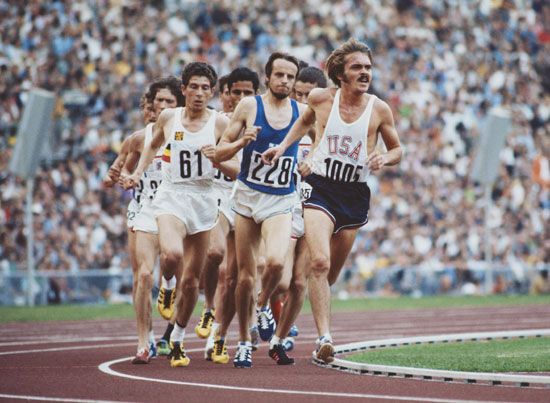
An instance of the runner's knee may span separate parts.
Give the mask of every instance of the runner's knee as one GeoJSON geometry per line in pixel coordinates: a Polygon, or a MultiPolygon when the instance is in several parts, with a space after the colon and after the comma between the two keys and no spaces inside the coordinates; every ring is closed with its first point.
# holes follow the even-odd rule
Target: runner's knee
{"type": "Polygon", "coordinates": [[[242,291],[249,290],[251,293],[254,289],[254,280],[253,276],[247,275],[239,275],[239,277],[237,283],[237,288],[242,291]]]}
{"type": "Polygon", "coordinates": [[[269,271],[270,273],[275,274],[282,274],[282,273],[284,266],[284,261],[281,260],[276,258],[271,257],[266,259],[266,262],[265,269],[269,271]]]}
{"type": "Polygon", "coordinates": [[[207,257],[207,259],[210,264],[218,266],[222,263],[224,256],[224,249],[221,247],[213,247],[208,250],[207,257]]]}
{"type": "MultiPolygon", "coordinates": [[[[182,280],[182,286],[181,286],[183,293],[191,293],[197,291],[198,291],[199,285],[199,280],[193,276],[188,276],[190,277],[184,277],[182,280]]],[[[188,295],[190,294],[185,294],[188,295]]]]}
{"type": "Polygon", "coordinates": [[[179,251],[165,251],[161,253],[161,264],[165,267],[176,267],[180,264],[183,257],[183,254],[179,251]]]}
{"type": "Polygon", "coordinates": [[[317,257],[312,259],[311,267],[312,275],[317,276],[327,276],[330,268],[330,261],[328,257],[323,256],[321,257],[317,257]]]}
{"type": "Polygon", "coordinates": [[[151,288],[152,286],[153,280],[153,276],[151,272],[147,269],[143,270],[142,268],[139,272],[139,283],[143,286],[151,288]]]}
{"type": "Polygon", "coordinates": [[[307,283],[305,279],[306,278],[299,277],[301,278],[294,278],[290,285],[289,290],[289,291],[295,295],[299,296],[303,295],[306,291],[307,283]]]}

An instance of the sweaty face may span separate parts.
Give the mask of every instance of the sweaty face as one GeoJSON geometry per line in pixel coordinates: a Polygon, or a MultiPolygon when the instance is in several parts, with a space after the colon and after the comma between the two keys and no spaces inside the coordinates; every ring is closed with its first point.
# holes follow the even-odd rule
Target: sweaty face
{"type": "Polygon", "coordinates": [[[209,101],[213,95],[213,89],[208,78],[204,76],[192,76],[187,85],[182,86],[183,93],[186,98],[186,108],[196,111],[199,111],[206,108],[209,101]]]}
{"type": "Polygon", "coordinates": [[[372,78],[372,64],[369,57],[366,53],[358,52],[349,54],[345,58],[344,73],[342,79],[342,86],[347,85],[356,91],[366,93],[370,85],[372,78]]]}
{"type": "Polygon", "coordinates": [[[272,94],[279,99],[283,99],[289,96],[293,88],[298,70],[297,66],[293,63],[284,59],[276,59],[273,63],[271,75],[267,79],[267,86],[272,94]]]}
{"type": "Polygon", "coordinates": [[[230,94],[232,102],[233,111],[241,99],[247,96],[252,96],[256,94],[252,81],[238,81],[233,83],[231,87],[230,94]]]}
{"type": "Polygon", "coordinates": [[[177,101],[176,97],[168,88],[163,88],[158,90],[153,101],[153,107],[155,114],[155,120],[161,112],[165,109],[169,108],[173,108],[177,106],[177,101]]]}
{"type": "Polygon", "coordinates": [[[298,81],[296,81],[293,91],[293,98],[297,101],[301,103],[307,103],[307,98],[312,89],[316,88],[316,85],[313,83],[298,81]]]}
{"type": "Polygon", "coordinates": [[[220,94],[220,100],[222,104],[223,113],[224,112],[230,112],[233,110],[232,107],[232,100],[227,84],[223,85],[223,90],[220,94]]]}

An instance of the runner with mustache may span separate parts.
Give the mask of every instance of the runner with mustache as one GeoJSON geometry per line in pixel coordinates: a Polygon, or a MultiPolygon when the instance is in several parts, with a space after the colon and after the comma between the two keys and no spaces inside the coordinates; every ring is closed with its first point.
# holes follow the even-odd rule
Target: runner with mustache
{"type": "Polygon", "coordinates": [[[311,195],[304,205],[305,235],[311,258],[311,271],[309,279],[309,296],[319,337],[316,343],[317,358],[326,363],[332,362],[334,358],[334,348],[330,328],[330,286],[335,282],[352,247],[358,230],[367,222],[370,200],[370,190],[366,183],[369,173],[390,165],[395,165],[401,160],[402,150],[389,105],[368,92],[372,78],[372,54],[368,45],[351,38],[331,53],[326,62],[326,69],[329,77],[339,88],[313,89],[308,98],[308,109],[297,121],[281,144],[263,153],[262,159],[265,164],[275,164],[288,148],[302,138],[315,122],[318,135],[315,141],[311,163],[312,174],[305,179],[312,187],[311,195]],[[388,151],[380,154],[375,149],[379,134],[388,151]]]}

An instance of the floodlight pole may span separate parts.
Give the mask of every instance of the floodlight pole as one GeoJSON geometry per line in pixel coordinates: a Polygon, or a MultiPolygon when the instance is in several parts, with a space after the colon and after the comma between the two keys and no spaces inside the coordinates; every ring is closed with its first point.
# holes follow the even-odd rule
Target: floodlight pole
{"type": "Polygon", "coordinates": [[[26,199],[25,218],[25,222],[27,237],[26,236],[27,242],[27,305],[32,307],[34,304],[34,293],[33,293],[35,278],[34,244],[33,222],[32,211],[32,206],[34,182],[34,177],[28,177],[26,180],[26,199]]]}

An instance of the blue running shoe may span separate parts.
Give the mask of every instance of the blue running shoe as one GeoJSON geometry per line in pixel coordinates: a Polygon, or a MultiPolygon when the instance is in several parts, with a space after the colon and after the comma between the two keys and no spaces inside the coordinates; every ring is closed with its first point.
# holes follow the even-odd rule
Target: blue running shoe
{"type": "Polygon", "coordinates": [[[293,337],[287,337],[283,339],[281,343],[285,351],[289,351],[293,350],[295,342],[293,337]]]}
{"type": "Polygon", "coordinates": [[[149,345],[149,358],[153,358],[157,356],[157,349],[155,343],[156,342],[150,342],[149,345]]]}
{"type": "Polygon", "coordinates": [[[273,316],[272,312],[269,306],[257,310],[258,331],[259,329],[260,338],[264,341],[269,341],[273,335],[275,331],[276,327],[276,323],[273,316]]]}
{"type": "Polygon", "coordinates": [[[234,363],[234,367],[239,368],[252,368],[252,350],[250,342],[239,342],[233,363],[234,363]]]}
{"type": "Polygon", "coordinates": [[[294,324],[293,324],[289,331],[287,335],[289,337],[297,337],[299,335],[299,331],[298,327],[294,324]]]}

